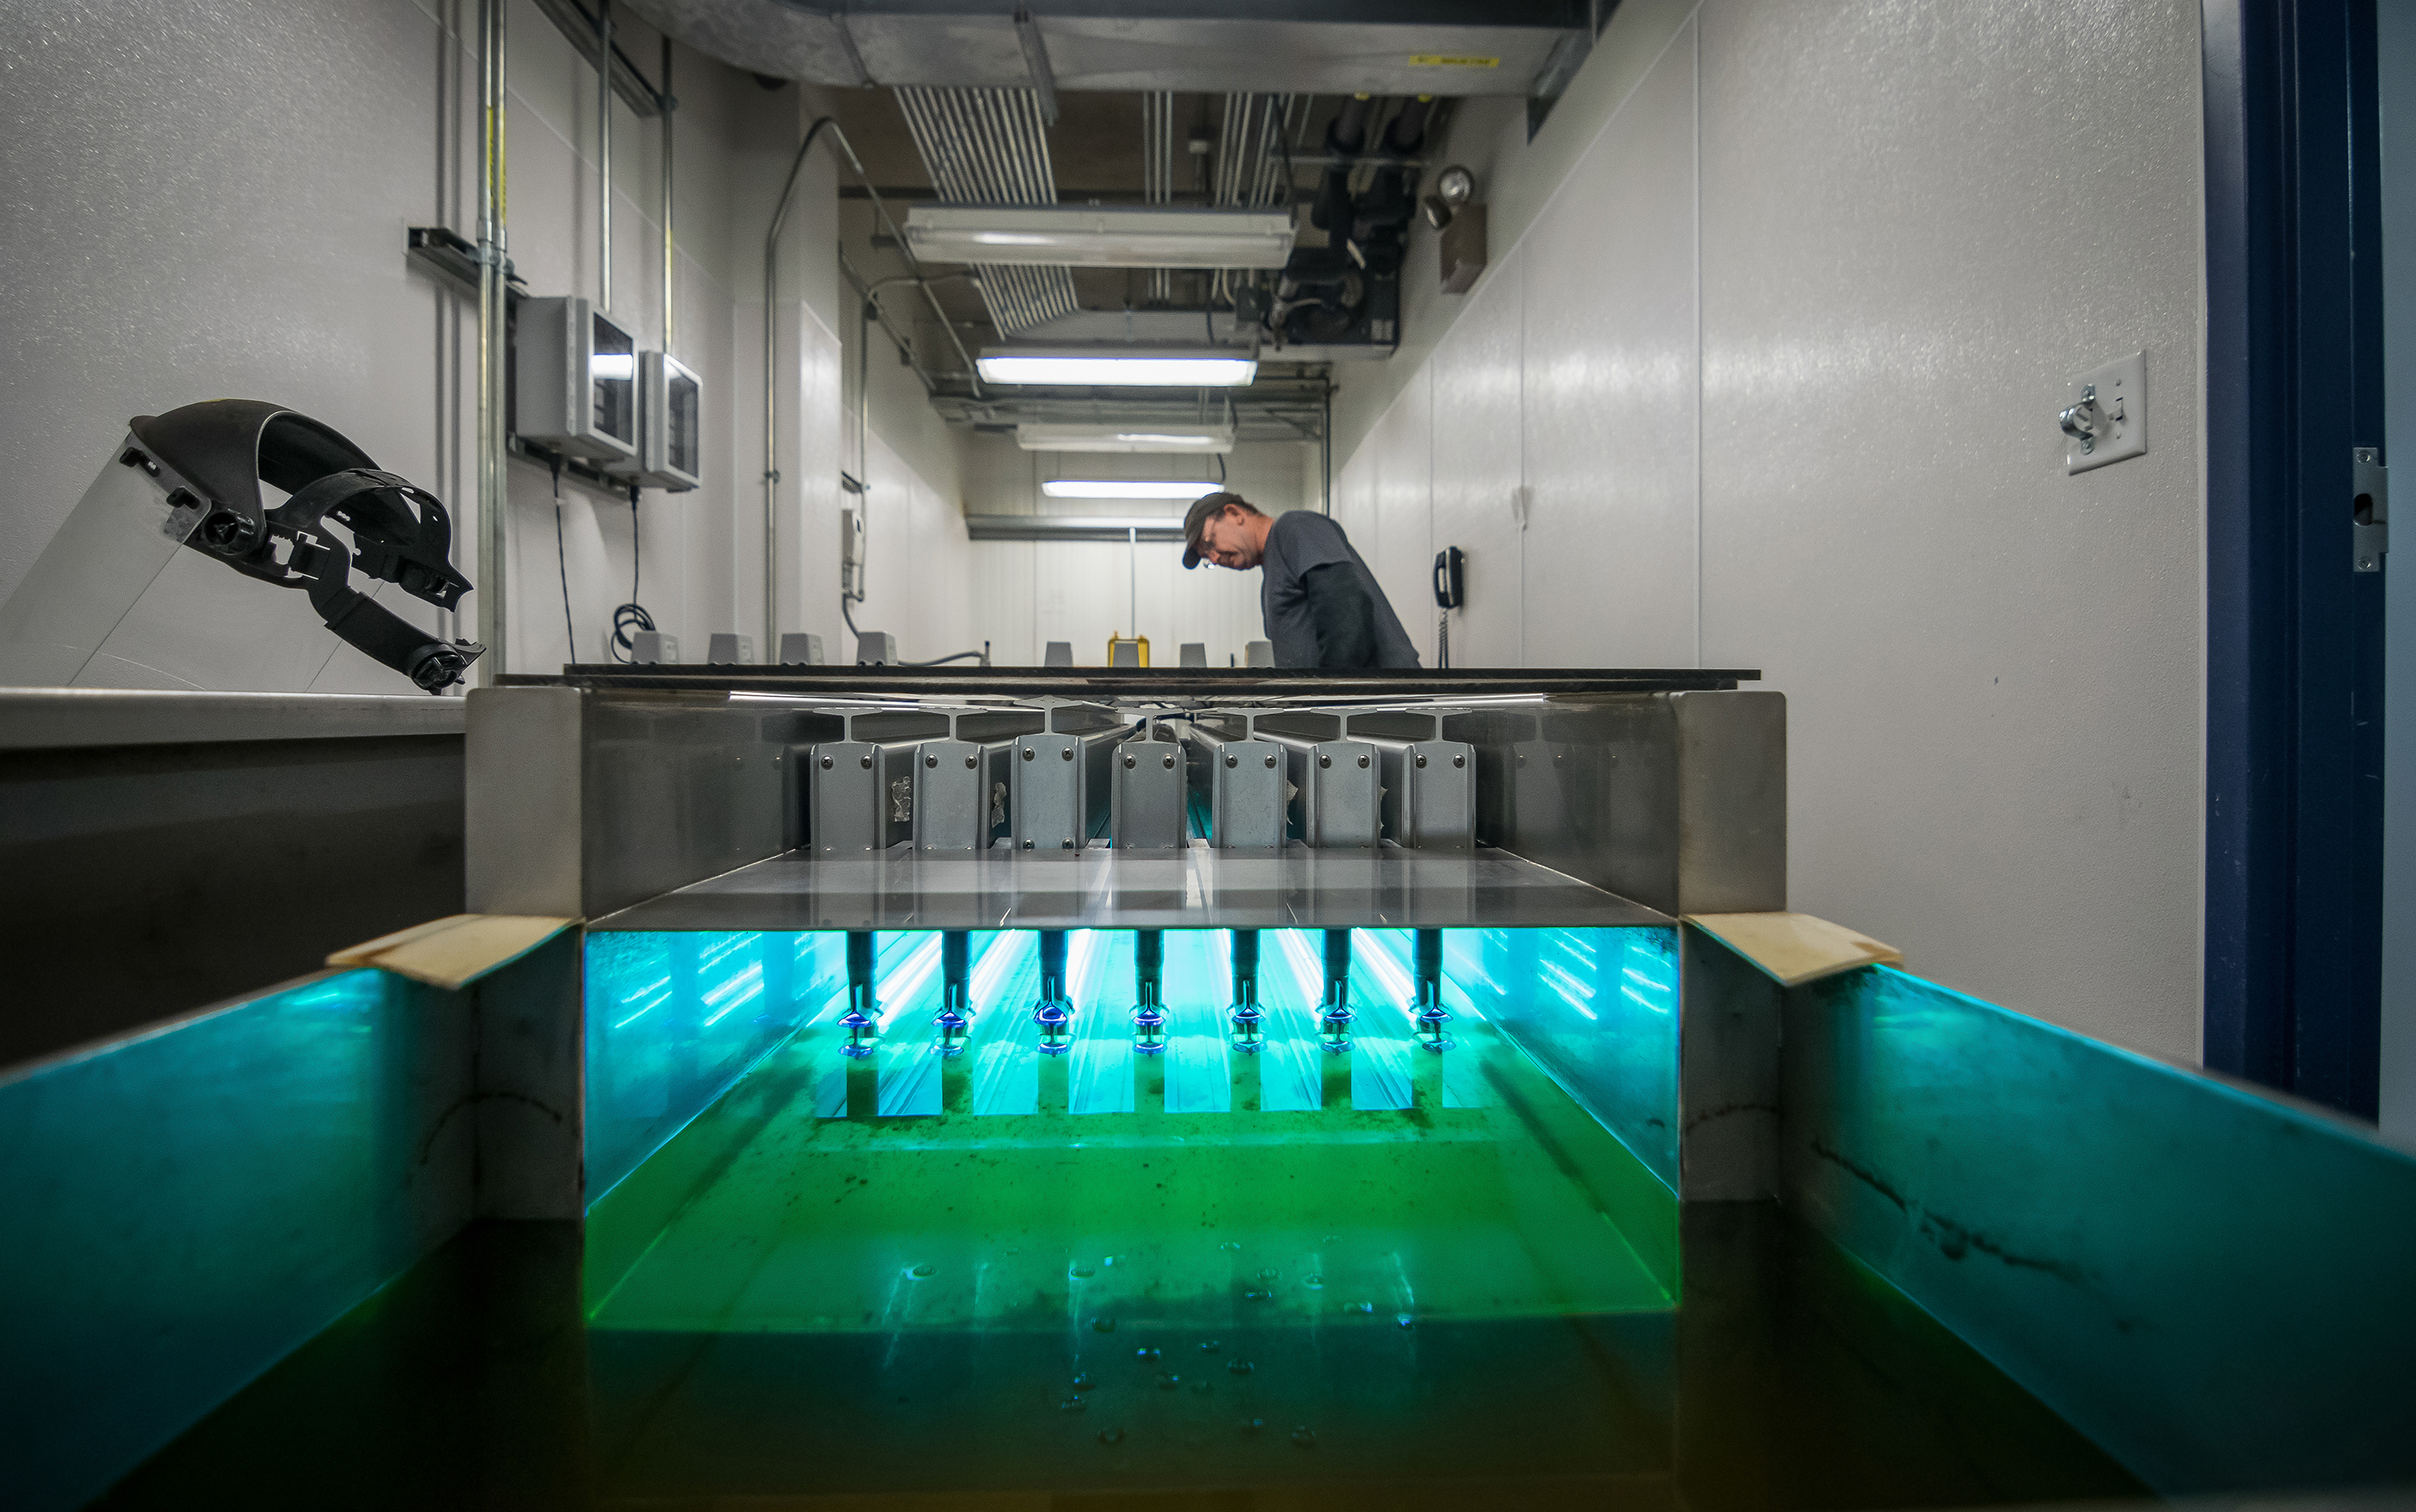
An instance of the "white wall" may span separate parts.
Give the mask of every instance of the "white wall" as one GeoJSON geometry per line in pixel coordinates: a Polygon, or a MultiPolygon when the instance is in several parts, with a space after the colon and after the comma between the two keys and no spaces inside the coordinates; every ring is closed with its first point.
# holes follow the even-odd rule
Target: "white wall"
{"type": "MultiPolygon", "coordinates": [[[[990,541],[973,543],[972,631],[993,641],[993,660],[1000,665],[1037,665],[1049,640],[1069,640],[1077,665],[1104,665],[1109,636],[1133,634],[1138,603],[1138,633],[1150,639],[1153,665],[1174,665],[1183,642],[1201,642],[1213,666],[1241,659],[1250,640],[1263,638],[1257,573],[1234,573],[1207,564],[1183,570],[1180,542],[1115,543],[990,541]]],[[[1024,452],[1004,435],[971,437],[963,450],[965,513],[1182,517],[1183,506],[1162,503],[1048,499],[1040,491],[1046,480],[1067,478],[1219,480],[1216,460],[1177,456],[1024,452]]],[[[1300,443],[1244,442],[1223,459],[1221,482],[1269,514],[1318,506],[1321,481],[1317,448],[1300,443]]]]}
{"type": "MultiPolygon", "coordinates": [[[[1337,487],[1337,515],[1382,557],[1388,590],[1444,544],[1469,550],[1471,606],[1454,628],[1457,664],[1756,666],[1790,699],[1791,902],[1902,946],[1925,975],[2087,1031],[2186,1057],[2198,1054],[2201,761],[2197,10],[2180,0],[2092,13],[2072,9],[1707,0],[1622,7],[1572,93],[1588,139],[1572,145],[1558,112],[1532,148],[1511,151],[1490,113],[1462,115],[1498,172],[1487,195],[1517,209],[1476,291],[1435,308],[1401,372],[1344,375],[1336,413],[1364,430],[1337,487]],[[2135,350],[2148,352],[2152,451],[2146,457],[2068,477],[2053,419],[2070,375],[2135,350]]],[[[1410,277],[1432,266],[1421,232],[1410,277]]]]}
{"type": "MultiPolygon", "coordinates": [[[[291,405],[350,435],[385,466],[434,488],[455,514],[457,560],[476,583],[497,580],[476,559],[475,301],[405,259],[404,228],[431,222],[476,232],[475,0],[382,0],[303,9],[246,0],[203,9],[140,0],[76,22],[23,6],[0,14],[0,117],[6,311],[18,359],[0,369],[0,594],[14,588],[134,415],[214,397],[250,396],[291,405]]],[[[801,133],[799,91],[766,93],[737,70],[679,49],[674,352],[703,379],[704,487],[688,494],[642,496],[641,602],[698,657],[715,630],[763,635],[762,243],[775,192],[801,133]]],[[[835,565],[839,457],[836,175],[821,154],[809,162],[783,246],[779,627],[839,632],[835,565]]],[[[597,294],[595,75],[532,3],[510,8],[509,252],[532,293],[597,294]]],[[[630,597],[633,537],[627,500],[564,482],[561,558],[547,470],[511,462],[507,641],[512,670],[550,670],[575,653],[565,621],[564,568],[579,660],[601,659],[612,608],[630,597]]],[[[659,141],[655,126],[616,106],[613,314],[649,347],[660,337],[659,141]]],[[[341,647],[315,687],[409,692],[399,676],[341,647]]],[[[656,37],[625,15],[625,49],[652,74],[656,37]]],[[[389,590],[381,599],[430,627],[436,616],[389,590]]],[[[476,594],[464,604],[462,634],[475,631],[476,594]]]]}

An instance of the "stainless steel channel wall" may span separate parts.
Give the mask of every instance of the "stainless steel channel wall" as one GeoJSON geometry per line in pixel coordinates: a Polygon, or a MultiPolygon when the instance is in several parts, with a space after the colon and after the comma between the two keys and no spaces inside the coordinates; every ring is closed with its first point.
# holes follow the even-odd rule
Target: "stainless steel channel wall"
{"type": "Polygon", "coordinates": [[[1204,711],[1137,732],[1133,715],[1097,704],[850,710],[706,693],[507,686],[473,695],[469,711],[468,905],[473,910],[593,917],[793,847],[855,855],[913,841],[936,852],[964,851],[962,793],[939,794],[933,760],[978,753],[980,846],[1006,838],[1016,849],[1080,849],[1112,831],[1117,753],[1137,734],[1189,754],[1173,771],[1209,797],[1220,845],[1270,799],[1291,803],[1288,839],[1320,848],[1498,846],[1665,913],[1771,910],[1786,906],[1785,697],[1753,690],[1657,693],[1459,706],[1204,711]],[[918,784],[945,808],[916,823],[918,784]]]}

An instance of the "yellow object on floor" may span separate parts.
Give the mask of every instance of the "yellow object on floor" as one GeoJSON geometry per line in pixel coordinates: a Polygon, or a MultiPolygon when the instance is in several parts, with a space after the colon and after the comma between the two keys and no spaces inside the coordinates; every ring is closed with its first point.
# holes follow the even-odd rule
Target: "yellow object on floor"
{"type": "Polygon", "coordinates": [[[1713,936],[1784,986],[1789,987],[1873,964],[1902,964],[1903,951],[1850,930],[1810,915],[1789,912],[1684,915],[1684,921],[1713,936]]]}

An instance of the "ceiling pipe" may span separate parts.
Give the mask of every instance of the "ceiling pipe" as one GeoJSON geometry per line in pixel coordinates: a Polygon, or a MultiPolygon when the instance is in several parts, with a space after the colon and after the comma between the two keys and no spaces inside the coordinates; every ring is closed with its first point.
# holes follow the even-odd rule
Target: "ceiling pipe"
{"type": "Polygon", "coordinates": [[[1059,107],[1053,73],[1041,32],[1028,7],[1019,5],[1014,14],[1013,22],[1034,90],[1037,97],[1042,117],[1047,125],[1054,126],[1059,118],[1059,107]]]}

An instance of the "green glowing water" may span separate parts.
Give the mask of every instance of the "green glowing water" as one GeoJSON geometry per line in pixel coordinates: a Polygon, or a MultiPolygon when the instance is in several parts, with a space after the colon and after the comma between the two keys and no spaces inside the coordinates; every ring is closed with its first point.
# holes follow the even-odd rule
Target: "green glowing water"
{"type": "Polygon", "coordinates": [[[480,1224],[287,1361],[127,1481],[113,1501],[159,1506],[235,1496],[249,1505],[853,1507],[1917,1506],[2137,1493],[2122,1471],[1869,1272],[1767,1206],[1679,1210],[1665,1187],[1518,1053],[1470,1025],[1459,1100],[1431,1095],[1408,1111],[848,1119],[812,1116],[827,1048],[801,1042],[771,1058],[599,1203],[587,1226],[480,1224]]]}

